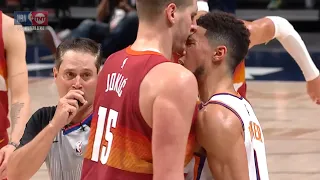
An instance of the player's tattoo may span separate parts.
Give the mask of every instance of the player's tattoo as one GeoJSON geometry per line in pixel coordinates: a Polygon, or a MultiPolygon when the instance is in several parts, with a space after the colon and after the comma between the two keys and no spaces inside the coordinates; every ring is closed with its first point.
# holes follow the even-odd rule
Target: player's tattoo
{"type": "Polygon", "coordinates": [[[11,109],[11,113],[10,113],[12,124],[12,129],[14,129],[16,124],[17,124],[19,117],[20,119],[20,114],[21,110],[24,106],[24,103],[17,102],[17,103],[12,104],[11,109]]]}

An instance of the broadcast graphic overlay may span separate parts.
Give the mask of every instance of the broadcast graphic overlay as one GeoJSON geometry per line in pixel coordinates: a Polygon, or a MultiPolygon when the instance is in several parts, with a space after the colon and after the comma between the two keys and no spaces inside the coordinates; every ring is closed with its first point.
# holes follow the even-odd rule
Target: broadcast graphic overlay
{"type": "Polygon", "coordinates": [[[45,30],[46,26],[48,26],[48,12],[46,11],[15,11],[14,14],[14,24],[17,25],[22,25],[25,31],[26,30],[45,30]]]}

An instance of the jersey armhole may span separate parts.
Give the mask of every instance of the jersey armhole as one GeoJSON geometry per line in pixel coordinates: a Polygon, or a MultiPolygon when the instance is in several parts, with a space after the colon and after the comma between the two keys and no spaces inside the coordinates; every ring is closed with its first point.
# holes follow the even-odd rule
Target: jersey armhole
{"type": "Polygon", "coordinates": [[[132,100],[133,101],[132,105],[133,105],[132,109],[134,113],[135,116],[143,121],[146,126],[150,131],[150,137],[152,133],[152,127],[149,126],[143,116],[140,107],[140,102],[139,104],[140,94],[140,87],[142,82],[145,78],[146,76],[152,69],[160,64],[168,62],[170,62],[170,61],[166,59],[161,55],[149,55],[148,59],[145,64],[144,63],[143,69],[138,76],[140,78],[136,80],[135,85],[136,83],[136,87],[134,91],[130,92],[130,96],[133,97],[132,100]],[[156,57],[156,58],[153,57],[157,56],[156,57]]]}

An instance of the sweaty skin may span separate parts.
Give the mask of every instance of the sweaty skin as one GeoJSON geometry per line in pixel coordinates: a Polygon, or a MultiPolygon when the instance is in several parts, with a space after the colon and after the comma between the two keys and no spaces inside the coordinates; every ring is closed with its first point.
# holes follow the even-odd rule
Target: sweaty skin
{"type": "MultiPolygon", "coordinates": [[[[9,106],[11,106],[10,111],[10,117],[12,129],[10,139],[10,141],[18,145],[23,134],[25,127],[30,115],[30,98],[28,90],[28,73],[25,56],[26,56],[26,44],[25,35],[22,26],[18,25],[14,25],[14,19],[2,13],[2,35],[3,39],[4,47],[6,54],[7,72],[8,88],[11,93],[11,100],[9,106]]],[[[5,145],[0,151],[0,179],[5,178],[7,173],[7,164],[11,155],[16,148],[12,145],[5,145]]]]}

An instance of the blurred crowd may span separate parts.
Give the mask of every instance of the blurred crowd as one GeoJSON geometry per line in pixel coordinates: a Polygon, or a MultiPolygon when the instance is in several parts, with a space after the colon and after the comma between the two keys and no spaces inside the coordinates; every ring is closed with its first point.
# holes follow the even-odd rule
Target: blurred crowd
{"type": "MultiPolygon", "coordinates": [[[[49,26],[45,32],[41,32],[45,44],[51,51],[54,54],[58,45],[64,40],[68,38],[76,38],[80,37],[89,38],[101,44],[102,48],[103,56],[107,57],[111,54],[128,46],[135,40],[138,27],[138,19],[135,7],[135,0],[96,0],[91,2],[91,6],[97,5],[96,10],[96,15],[95,19],[85,19],[76,27],[72,29],[57,29],[49,26]]],[[[54,9],[57,17],[61,14],[64,16],[70,16],[70,4],[76,3],[71,0],[53,0],[7,0],[7,5],[12,6],[19,6],[21,10],[35,10],[34,7],[50,7],[54,9]],[[63,13],[59,13],[60,10],[63,13]]],[[[235,13],[237,0],[207,0],[211,10],[216,9],[231,13],[235,13]]],[[[266,8],[273,10],[282,8],[286,4],[290,4],[289,0],[270,0],[270,1],[266,8]]],[[[315,0],[304,0],[305,4],[305,8],[313,8],[315,4],[315,0]]],[[[86,6],[90,2],[78,0],[78,5],[86,6]]]]}
{"type": "MultiPolygon", "coordinates": [[[[283,5],[285,3],[291,3],[287,0],[270,0],[269,4],[268,4],[267,8],[272,10],[276,9],[280,9],[283,5]]],[[[305,8],[310,9],[312,9],[313,8],[315,4],[315,0],[304,0],[305,4],[305,8]]]]}

